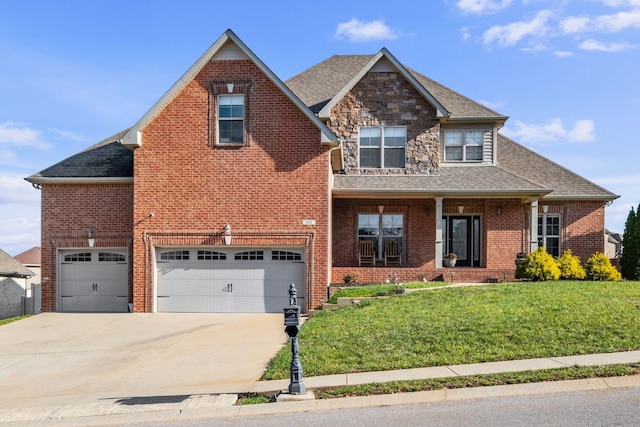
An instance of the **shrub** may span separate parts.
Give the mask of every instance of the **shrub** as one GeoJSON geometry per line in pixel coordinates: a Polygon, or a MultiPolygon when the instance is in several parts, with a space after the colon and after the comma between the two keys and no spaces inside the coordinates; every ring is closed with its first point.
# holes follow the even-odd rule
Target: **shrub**
{"type": "Polygon", "coordinates": [[[567,280],[580,280],[586,278],[586,273],[580,262],[580,258],[572,253],[570,249],[563,252],[563,254],[557,261],[560,272],[560,278],[567,280]]]}
{"type": "Polygon", "coordinates": [[[604,253],[597,252],[585,263],[585,269],[588,280],[613,281],[617,281],[621,280],[621,274],[611,263],[609,258],[604,253]]]}
{"type": "Polygon", "coordinates": [[[359,280],[360,278],[359,273],[355,272],[351,272],[344,275],[343,278],[344,283],[350,283],[359,284],[359,280]]]}
{"type": "Polygon", "coordinates": [[[516,267],[516,278],[522,278],[537,281],[558,280],[560,276],[560,270],[556,261],[551,255],[547,253],[544,247],[539,247],[536,251],[528,254],[520,264],[516,267]]]}

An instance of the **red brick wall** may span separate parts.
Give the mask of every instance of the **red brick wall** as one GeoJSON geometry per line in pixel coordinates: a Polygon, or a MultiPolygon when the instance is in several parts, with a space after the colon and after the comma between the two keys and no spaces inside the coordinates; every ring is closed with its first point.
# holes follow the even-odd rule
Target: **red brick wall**
{"type": "MultiPolygon", "coordinates": [[[[452,269],[436,269],[434,264],[435,254],[435,200],[386,200],[338,199],[334,201],[333,256],[332,283],[341,283],[345,274],[353,272],[359,273],[361,282],[366,283],[382,282],[393,272],[403,281],[416,280],[419,275],[424,275],[430,280],[443,279],[449,281],[469,281],[476,282],[513,279],[515,271],[515,255],[519,252],[529,252],[529,236],[530,206],[515,199],[444,199],[443,204],[443,215],[458,215],[458,206],[463,206],[463,215],[480,215],[482,224],[482,254],[481,268],[456,267],[452,269]],[[406,252],[402,267],[384,267],[382,263],[373,267],[358,267],[357,256],[357,214],[368,208],[377,213],[377,205],[385,205],[385,213],[390,209],[403,210],[405,214],[404,248],[406,252]]],[[[602,252],[604,247],[604,205],[600,202],[580,202],[548,203],[548,214],[557,213],[561,214],[561,250],[569,249],[584,262],[597,251],[602,252]]]]}
{"type": "Polygon", "coordinates": [[[68,247],[81,247],[88,248],[87,231],[89,227],[95,228],[96,246],[129,246],[132,219],[133,203],[133,184],[101,184],[61,185],[44,184],[42,188],[42,229],[41,233],[42,291],[42,311],[56,311],[56,283],[56,249],[68,247]]]}
{"type": "MultiPolygon", "coordinates": [[[[548,213],[556,213],[560,214],[560,220],[562,229],[561,234],[561,251],[571,249],[572,253],[580,257],[583,264],[596,252],[604,253],[604,247],[605,237],[604,232],[605,210],[603,202],[576,201],[574,202],[548,203],[548,213]]],[[[542,207],[540,207],[540,214],[542,211],[542,207]]]]}
{"type": "Polygon", "coordinates": [[[328,281],[328,195],[329,165],[328,150],[320,145],[320,130],[250,61],[211,61],[200,73],[143,131],[142,147],[135,150],[134,231],[134,311],[148,311],[152,310],[153,296],[150,255],[151,245],[143,239],[143,235],[164,232],[185,232],[217,234],[227,222],[231,225],[232,234],[252,236],[247,242],[255,244],[299,244],[301,240],[293,235],[314,233],[307,249],[308,284],[308,307],[316,306],[325,298],[328,281]],[[225,78],[252,80],[250,100],[251,145],[239,147],[209,147],[208,142],[208,80],[225,78]],[[302,225],[303,218],[316,220],[316,226],[302,225]]]}

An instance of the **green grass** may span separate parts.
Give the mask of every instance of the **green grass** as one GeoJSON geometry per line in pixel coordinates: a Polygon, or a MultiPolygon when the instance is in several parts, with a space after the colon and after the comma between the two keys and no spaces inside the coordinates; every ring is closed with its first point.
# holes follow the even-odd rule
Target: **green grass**
{"type": "MultiPolygon", "coordinates": [[[[338,298],[351,298],[374,297],[378,297],[395,295],[397,288],[395,284],[381,284],[377,285],[371,285],[353,286],[341,288],[328,300],[329,303],[336,304],[338,298]]],[[[413,289],[433,287],[446,285],[446,282],[411,282],[407,283],[403,283],[402,287],[406,289],[413,289]]]]}
{"type": "Polygon", "coordinates": [[[430,379],[387,382],[319,389],[314,392],[317,399],[324,399],[341,397],[362,396],[448,389],[452,389],[499,385],[522,384],[528,383],[571,380],[601,377],[610,377],[640,374],[640,364],[619,364],[593,367],[589,366],[560,368],[518,372],[514,373],[504,373],[430,379]]]}
{"type": "Polygon", "coordinates": [[[31,315],[23,315],[25,316],[21,316],[4,319],[0,320],[0,326],[17,321],[21,320],[30,316],[31,315]]]}
{"type": "MultiPolygon", "coordinates": [[[[475,287],[446,288],[369,301],[337,310],[320,312],[306,321],[300,332],[300,353],[305,376],[311,376],[520,359],[620,351],[640,349],[640,282],[538,282],[503,284],[475,287]]],[[[281,379],[289,377],[290,347],[285,345],[280,353],[273,359],[264,375],[263,379],[281,379]]]]}

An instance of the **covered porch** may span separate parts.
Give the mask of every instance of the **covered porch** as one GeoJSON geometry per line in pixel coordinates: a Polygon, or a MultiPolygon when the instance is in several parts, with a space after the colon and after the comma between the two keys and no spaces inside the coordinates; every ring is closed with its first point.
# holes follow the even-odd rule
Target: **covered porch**
{"type": "Polygon", "coordinates": [[[430,197],[426,196],[417,198],[333,198],[333,231],[331,284],[345,283],[345,278],[357,279],[361,283],[379,283],[399,281],[496,282],[515,279],[515,260],[518,253],[526,253],[538,247],[538,199],[529,197],[448,197],[440,196],[430,197]],[[445,256],[454,252],[457,259],[454,267],[445,266],[445,256]],[[373,256],[362,257],[362,246],[373,247],[373,256]],[[398,246],[400,256],[387,257],[389,248],[398,246]]]}

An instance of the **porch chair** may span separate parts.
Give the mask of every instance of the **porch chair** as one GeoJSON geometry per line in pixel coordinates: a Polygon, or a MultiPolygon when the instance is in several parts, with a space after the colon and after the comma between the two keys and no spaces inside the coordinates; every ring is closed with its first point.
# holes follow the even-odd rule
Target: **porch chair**
{"type": "Polygon", "coordinates": [[[384,253],[385,265],[386,267],[388,262],[397,262],[401,267],[402,263],[402,258],[399,244],[398,240],[386,240],[385,243],[384,253]]]}
{"type": "Polygon", "coordinates": [[[360,267],[364,263],[369,263],[375,267],[375,252],[373,246],[373,241],[369,240],[359,240],[358,262],[360,267]]]}

